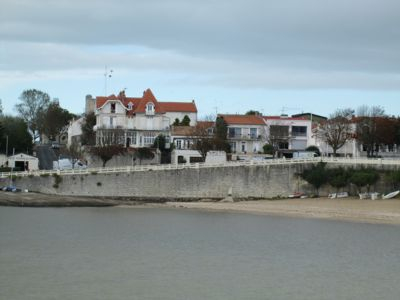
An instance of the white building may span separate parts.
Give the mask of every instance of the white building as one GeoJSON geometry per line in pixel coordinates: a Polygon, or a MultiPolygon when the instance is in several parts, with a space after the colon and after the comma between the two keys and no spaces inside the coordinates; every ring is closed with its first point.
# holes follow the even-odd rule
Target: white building
{"type": "Polygon", "coordinates": [[[190,119],[190,126],[196,125],[197,119],[197,109],[194,100],[190,102],[159,102],[154,96],[149,88],[144,92],[142,97],[136,98],[126,97],[123,91],[118,96],[112,95],[108,97],[96,97],[96,125],[94,129],[96,132],[96,144],[100,144],[113,143],[122,144],[128,147],[147,147],[153,145],[155,138],[160,134],[170,137],[170,127],[176,119],[182,120],[187,115],[190,119]]]}
{"type": "Polygon", "coordinates": [[[315,139],[312,133],[312,121],[305,118],[299,117],[289,117],[285,115],[280,116],[264,116],[263,119],[266,125],[266,139],[269,144],[274,144],[281,153],[291,153],[294,151],[305,150],[308,146],[315,145],[315,139]]]}
{"type": "Polygon", "coordinates": [[[8,166],[14,169],[18,169],[18,171],[29,171],[38,170],[39,168],[39,161],[37,157],[30,156],[26,154],[22,153],[14,155],[8,157],[8,166]]]}
{"type": "Polygon", "coordinates": [[[81,140],[82,133],[82,129],[81,128],[84,121],[85,120],[84,117],[82,117],[80,118],[75,120],[70,121],[68,128],[68,137],[67,146],[70,147],[72,143],[80,144],[81,140]]]}
{"type": "Polygon", "coordinates": [[[231,147],[231,153],[254,153],[261,152],[264,150],[262,148],[265,143],[265,130],[266,124],[261,116],[253,115],[222,115],[222,114],[218,116],[223,119],[227,125],[228,129],[227,136],[228,141],[231,147]]]}

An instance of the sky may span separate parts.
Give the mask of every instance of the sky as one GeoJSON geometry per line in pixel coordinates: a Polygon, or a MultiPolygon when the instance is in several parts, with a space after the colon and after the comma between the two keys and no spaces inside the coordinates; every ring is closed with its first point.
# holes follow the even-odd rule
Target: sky
{"type": "Polygon", "coordinates": [[[143,0],[84,0],[1,0],[0,21],[0,99],[5,113],[16,114],[14,107],[23,90],[35,88],[46,92],[53,98],[58,98],[61,106],[77,114],[84,112],[85,95],[99,96],[115,94],[124,89],[128,97],[140,97],[145,89],[150,88],[159,101],[188,101],[195,100],[200,118],[218,113],[244,113],[250,109],[259,111],[266,115],[292,114],[306,112],[328,116],[339,108],[356,108],[362,105],[380,105],[390,115],[400,115],[400,0],[217,0],[143,0]]]}

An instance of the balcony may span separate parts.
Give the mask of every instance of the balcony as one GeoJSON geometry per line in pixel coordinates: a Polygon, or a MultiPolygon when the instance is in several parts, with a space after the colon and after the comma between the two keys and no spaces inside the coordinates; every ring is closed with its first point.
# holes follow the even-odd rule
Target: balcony
{"type": "Polygon", "coordinates": [[[228,139],[245,140],[261,140],[262,138],[262,136],[261,135],[245,134],[228,134],[228,139]]]}

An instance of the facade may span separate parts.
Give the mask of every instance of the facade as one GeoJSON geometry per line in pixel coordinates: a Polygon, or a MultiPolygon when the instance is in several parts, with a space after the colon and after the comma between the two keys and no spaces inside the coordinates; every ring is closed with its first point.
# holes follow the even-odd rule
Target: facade
{"type": "Polygon", "coordinates": [[[170,127],[176,119],[182,120],[187,115],[190,119],[190,125],[193,126],[197,123],[197,109],[194,100],[190,102],[159,102],[154,96],[150,89],[147,89],[140,98],[136,98],[126,97],[123,91],[118,96],[112,95],[108,97],[96,97],[96,125],[94,129],[96,132],[96,144],[121,144],[127,147],[147,147],[153,145],[155,139],[160,133],[170,139],[170,127]]]}
{"type": "Polygon", "coordinates": [[[262,117],[257,115],[222,115],[222,114],[218,116],[223,119],[227,125],[228,129],[227,135],[227,139],[231,147],[231,153],[237,153],[246,154],[262,152],[263,150],[262,148],[265,143],[266,131],[265,132],[266,125],[262,117]]]}
{"type": "Polygon", "coordinates": [[[314,145],[315,141],[312,132],[312,121],[305,118],[299,117],[289,117],[285,115],[280,116],[264,116],[263,119],[266,125],[266,142],[273,145],[275,149],[284,155],[288,156],[295,151],[305,150],[309,146],[314,145]]]}
{"type": "Polygon", "coordinates": [[[39,161],[37,157],[30,156],[26,154],[22,153],[14,155],[8,157],[8,166],[16,170],[21,171],[31,171],[38,170],[39,168],[39,161]]]}
{"type": "Polygon", "coordinates": [[[68,127],[68,137],[67,146],[69,147],[74,143],[79,145],[81,142],[82,130],[81,128],[84,121],[84,117],[82,117],[75,120],[75,119],[71,121],[68,127]]]}

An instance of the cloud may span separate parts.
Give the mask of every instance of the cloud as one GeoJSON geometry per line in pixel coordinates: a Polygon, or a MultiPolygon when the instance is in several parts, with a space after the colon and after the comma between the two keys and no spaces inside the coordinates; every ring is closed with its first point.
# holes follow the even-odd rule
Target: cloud
{"type": "Polygon", "coordinates": [[[400,61],[397,56],[400,51],[400,20],[398,16],[400,2],[393,0],[355,0],[351,1],[297,0],[270,1],[258,0],[211,1],[157,0],[137,1],[119,0],[115,1],[75,0],[54,1],[46,0],[3,0],[0,15],[0,38],[3,42],[0,51],[0,67],[5,72],[24,74],[58,72],[88,69],[98,72],[106,64],[130,72],[153,70],[161,73],[190,75],[191,80],[205,84],[217,84],[246,87],[289,88],[329,88],[394,89],[399,86],[400,61]]]}

